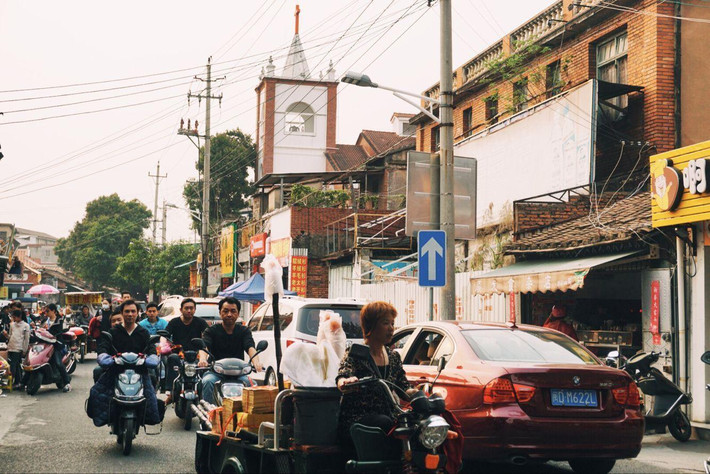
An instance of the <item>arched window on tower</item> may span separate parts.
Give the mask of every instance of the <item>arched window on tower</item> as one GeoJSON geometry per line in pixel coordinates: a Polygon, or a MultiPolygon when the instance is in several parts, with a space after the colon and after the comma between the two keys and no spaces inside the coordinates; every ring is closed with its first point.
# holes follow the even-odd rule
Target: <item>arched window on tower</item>
{"type": "Polygon", "coordinates": [[[297,133],[305,133],[310,134],[314,133],[314,113],[312,108],[308,104],[301,102],[297,102],[290,105],[286,110],[285,131],[288,134],[297,133]]]}

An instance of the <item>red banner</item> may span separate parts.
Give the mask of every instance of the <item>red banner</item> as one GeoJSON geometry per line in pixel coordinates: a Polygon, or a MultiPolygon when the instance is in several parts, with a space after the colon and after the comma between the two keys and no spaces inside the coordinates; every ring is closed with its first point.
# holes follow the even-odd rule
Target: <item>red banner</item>
{"type": "Polygon", "coordinates": [[[291,258],[290,275],[291,273],[290,287],[291,291],[295,291],[298,296],[305,297],[306,298],[308,265],[308,256],[292,256],[291,258]]]}
{"type": "Polygon", "coordinates": [[[657,279],[651,282],[651,300],[650,323],[649,329],[653,336],[653,345],[661,345],[661,338],[659,329],[660,307],[660,283],[657,279]]]}
{"type": "Polygon", "coordinates": [[[515,292],[510,292],[509,295],[509,305],[510,309],[509,320],[510,322],[515,323],[516,321],[516,309],[515,292]]]}
{"type": "Polygon", "coordinates": [[[258,234],[252,237],[250,241],[250,256],[253,257],[264,256],[266,251],[266,240],[267,236],[266,232],[261,234],[258,234]]]}

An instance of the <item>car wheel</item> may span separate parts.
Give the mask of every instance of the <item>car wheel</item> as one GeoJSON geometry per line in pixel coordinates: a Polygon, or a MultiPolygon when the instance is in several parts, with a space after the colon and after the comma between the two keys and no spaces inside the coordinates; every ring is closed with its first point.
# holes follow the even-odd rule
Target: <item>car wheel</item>
{"type": "Polygon", "coordinates": [[[264,379],[264,385],[271,386],[276,386],[277,384],[277,379],[276,375],[274,371],[271,367],[269,367],[266,372],[264,379]]]}
{"type": "Polygon", "coordinates": [[[569,464],[573,471],[578,474],[608,474],[614,467],[616,460],[614,459],[590,459],[573,459],[568,461],[569,464]]]}
{"type": "Polygon", "coordinates": [[[692,432],[692,427],[686,414],[682,410],[677,410],[670,421],[668,427],[671,434],[675,439],[681,442],[685,442],[690,439],[692,432]]]}

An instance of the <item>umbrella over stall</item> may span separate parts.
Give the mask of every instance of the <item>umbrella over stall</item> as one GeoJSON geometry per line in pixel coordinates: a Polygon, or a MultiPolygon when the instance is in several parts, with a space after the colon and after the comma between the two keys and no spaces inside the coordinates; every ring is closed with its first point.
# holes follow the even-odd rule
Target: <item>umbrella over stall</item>
{"type": "Polygon", "coordinates": [[[46,284],[38,284],[40,285],[35,285],[25,292],[24,294],[33,295],[57,294],[61,292],[56,288],[50,285],[46,284]]]}
{"type": "MultiPolygon", "coordinates": [[[[264,293],[265,279],[258,273],[256,273],[247,280],[243,282],[239,282],[232,285],[219,293],[219,296],[225,297],[230,296],[242,301],[263,302],[265,301],[264,293]]],[[[284,294],[294,296],[298,293],[292,291],[284,290],[284,294]]]]}

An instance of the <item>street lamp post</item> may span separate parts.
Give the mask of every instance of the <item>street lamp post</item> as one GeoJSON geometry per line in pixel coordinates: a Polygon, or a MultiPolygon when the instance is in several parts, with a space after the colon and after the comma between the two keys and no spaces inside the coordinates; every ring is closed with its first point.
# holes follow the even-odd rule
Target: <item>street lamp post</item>
{"type": "Polygon", "coordinates": [[[445,231],[446,235],[445,263],[446,269],[446,284],[441,290],[440,307],[441,320],[453,320],[456,316],[455,278],[455,235],[453,181],[454,174],[453,139],[453,80],[452,57],[451,0],[440,0],[440,31],[441,37],[440,60],[440,99],[433,98],[374,83],[368,75],[349,71],[341,79],[340,81],[362,87],[369,87],[392,91],[394,95],[410,104],[439,124],[440,142],[439,157],[432,153],[432,164],[438,163],[438,166],[432,166],[432,193],[434,201],[439,196],[438,202],[432,202],[431,220],[433,226],[445,231]],[[404,96],[417,97],[429,105],[425,108],[404,96]],[[433,114],[433,105],[439,105],[439,118],[433,114]]]}

